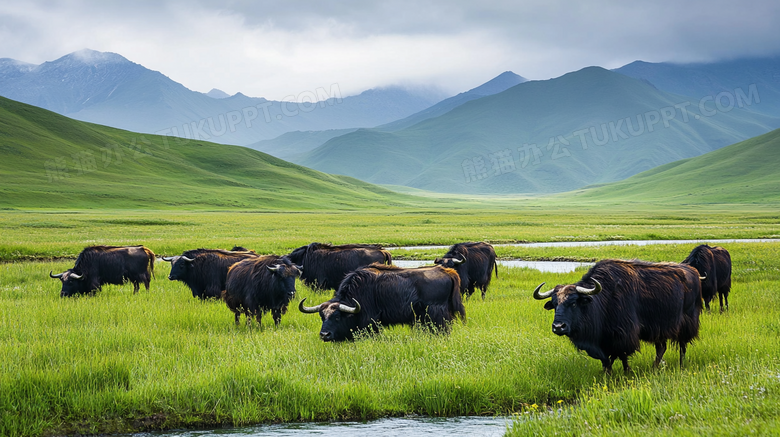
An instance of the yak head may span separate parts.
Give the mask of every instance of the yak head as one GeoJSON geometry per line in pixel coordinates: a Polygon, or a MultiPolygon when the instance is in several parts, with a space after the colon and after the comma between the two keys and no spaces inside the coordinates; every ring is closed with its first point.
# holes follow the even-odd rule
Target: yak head
{"type": "Polygon", "coordinates": [[[593,296],[601,292],[602,288],[601,284],[595,279],[590,280],[595,284],[593,288],[588,288],[581,286],[572,284],[566,285],[558,285],[554,288],[545,292],[539,293],[545,283],[540,284],[535,290],[533,294],[534,298],[538,300],[544,300],[550,297],[550,300],[545,303],[544,308],[548,310],[555,309],[555,314],[552,326],[552,332],[560,336],[565,335],[570,336],[578,332],[582,317],[588,311],[588,307],[592,301],[593,296]]]}
{"type": "Polygon", "coordinates": [[[90,292],[89,282],[84,273],[80,274],[72,269],[71,269],[59,274],[53,274],[50,270],[50,277],[59,279],[62,282],[61,297],[67,297],[79,294],[85,294],[90,292]]]}
{"type": "Polygon", "coordinates": [[[359,323],[359,314],[361,310],[361,304],[353,297],[354,307],[334,300],[325,302],[313,307],[308,307],[304,306],[305,298],[299,302],[299,310],[304,313],[319,313],[323,323],[320,333],[321,340],[327,342],[337,342],[354,339],[353,333],[360,328],[359,323]]]}
{"type": "Polygon", "coordinates": [[[303,268],[293,263],[286,257],[282,257],[274,264],[265,267],[272,273],[273,289],[277,292],[286,296],[290,299],[295,295],[295,279],[300,276],[301,276],[303,268]]]}
{"type": "Polygon", "coordinates": [[[174,280],[184,281],[188,277],[194,258],[190,258],[184,255],[179,256],[169,257],[162,257],[162,260],[172,263],[168,279],[173,281],[174,280]]]}
{"type": "Polygon", "coordinates": [[[454,256],[446,256],[441,258],[437,258],[434,260],[434,264],[443,266],[447,268],[458,269],[460,265],[466,263],[466,258],[463,254],[459,254],[454,256]]]}

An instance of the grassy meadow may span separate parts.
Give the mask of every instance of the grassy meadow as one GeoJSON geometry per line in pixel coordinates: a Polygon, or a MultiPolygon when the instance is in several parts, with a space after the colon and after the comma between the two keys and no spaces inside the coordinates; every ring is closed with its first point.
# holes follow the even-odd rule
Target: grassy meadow
{"type": "MultiPolygon", "coordinates": [[[[388,245],[443,244],[466,240],[515,241],[704,238],[770,238],[780,236],[780,219],[772,209],[691,210],[589,211],[552,206],[543,209],[530,206],[521,211],[479,209],[319,213],[75,211],[0,211],[0,326],[0,435],[39,435],[105,433],[179,428],[212,427],[266,422],[377,418],[413,414],[440,416],[469,415],[514,415],[509,435],[618,435],[622,434],[729,435],[778,433],[780,398],[780,243],[728,244],[734,263],[734,282],[728,314],[703,314],[701,336],[689,349],[686,368],[678,369],[678,351],[670,346],[663,369],[652,370],[654,348],[646,347],[631,359],[633,374],[623,376],[618,363],[614,376],[604,376],[600,363],[575,350],[567,339],[555,336],[550,329],[552,315],[530,296],[535,285],[575,282],[585,271],[551,275],[528,269],[501,269],[484,302],[477,297],[466,301],[467,324],[456,323],[450,336],[438,336],[405,327],[386,328],[380,335],[344,344],[324,344],[318,339],[319,316],[301,314],[293,306],[276,329],[267,314],[262,327],[234,326],[232,314],[222,302],[197,302],[183,284],[166,280],[169,264],[158,261],[151,290],[132,295],[132,286],[107,286],[95,296],[61,300],[59,281],[48,278],[48,272],[68,269],[85,244],[144,244],[159,254],[174,254],[193,247],[227,247],[239,243],[263,253],[283,253],[310,241],[383,243],[388,245]]],[[[665,245],[640,247],[498,248],[500,258],[592,260],[611,257],[680,261],[693,245],[665,245]]],[[[329,299],[297,283],[298,296],[312,303],[329,299]]],[[[394,257],[427,258],[438,251],[397,251],[394,257]]]]}

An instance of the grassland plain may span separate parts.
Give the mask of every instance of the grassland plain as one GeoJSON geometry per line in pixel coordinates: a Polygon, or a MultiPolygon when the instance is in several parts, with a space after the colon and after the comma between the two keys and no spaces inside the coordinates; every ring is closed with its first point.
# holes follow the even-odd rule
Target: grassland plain
{"type": "MultiPolygon", "coordinates": [[[[303,420],[361,419],[410,414],[442,416],[477,414],[517,414],[510,431],[513,435],[550,434],[603,435],[626,434],[738,434],[779,432],[780,388],[780,243],[728,245],[734,261],[734,285],[729,314],[703,314],[701,338],[689,350],[686,369],[677,369],[678,351],[670,349],[665,368],[652,370],[653,350],[647,347],[632,359],[632,375],[603,376],[598,362],[574,350],[569,341],[550,333],[551,316],[529,293],[539,283],[574,283],[585,271],[550,275],[527,269],[501,269],[485,300],[466,301],[468,323],[454,325],[451,336],[435,336],[403,327],[388,329],[378,336],[344,344],[325,344],[318,340],[319,318],[290,310],[277,330],[266,318],[263,329],[235,326],[224,303],[196,301],[182,284],[165,280],[170,265],[158,262],[151,291],[132,295],[129,286],[108,286],[94,297],[59,299],[59,282],[48,278],[49,270],[62,271],[73,265],[71,258],[87,244],[146,244],[158,253],[172,254],[195,246],[224,247],[237,243],[265,252],[284,253],[291,248],[315,240],[338,243],[356,241],[395,244],[443,244],[459,240],[534,241],[663,238],[740,238],[777,236],[779,217],[770,209],[651,211],[606,211],[585,213],[558,206],[544,210],[445,213],[438,211],[355,213],[295,213],[57,212],[0,212],[2,255],[0,270],[0,430],[3,435],[38,435],[115,432],[303,420]]],[[[691,245],[575,248],[499,248],[499,256],[532,259],[639,258],[656,261],[683,259],[691,245]]],[[[330,296],[313,292],[299,283],[297,297],[320,302],[330,296]]],[[[437,252],[405,251],[398,256],[427,258],[437,252]]]]}
{"type": "MultiPolygon", "coordinates": [[[[460,241],[486,240],[494,243],[525,241],[565,241],[716,238],[780,238],[780,218],[774,205],[665,207],[657,206],[637,206],[626,212],[619,207],[599,208],[589,206],[543,205],[533,200],[486,200],[483,207],[415,210],[375,210],[359,212],[191,212],[106,210],[100,211],[0,211],[0,260],[44,260],[76,256],[85,246],[99,244],[145,244],[158,254],[171,255],[197,247],[228,248],[237,243],[264,253],[283,254],[298,246],[316,241],[338,244],[359,242],[389,245],[449,244],[460,241]]],[[[590,255],[583,255],[575,248],[526,251],[522,248],[498,248],[498,256],[537,259],[567,258],[571,259],[600,257],[597,247],[590,255]]],[[[397,255],[409,258],[427,257],[437,252],[401,252],[397,255]]]]}

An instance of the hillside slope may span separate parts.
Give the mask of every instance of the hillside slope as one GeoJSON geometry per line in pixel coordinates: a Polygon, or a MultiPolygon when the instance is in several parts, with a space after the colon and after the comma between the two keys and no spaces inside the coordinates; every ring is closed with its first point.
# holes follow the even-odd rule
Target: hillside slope
{"type": "Polygon", "coordinates": [[[564,194],[559,197],[580,200],[595,200],[601,202],[633,203],[662,202],[666,204],[695,204],[776,203],[780,201],[780,129],[740,142],[700,156],[667,164],[636,175],[623,181],[564,194]]]}
{"type": "Polygon", "coordinates": [[[0,208],[152,208],[235,208],[265,210],[294,209],[356,209],[394,205],[407,205],[415,198],[402,195],[347,177],[329,175],[293,164],[247,148],[134,133],[78,121],[32,106],[0,97],[0,208]]]}
{"type": "Polygon", "coordinates": [[[344,174],[373,183],[400,185],[440,192],[465,193],[548,193],[568,191],[592,184],[616,181],[669,162],[699,155],[780,127],[780,119],[734,106],[718,111],[711,102],[703,107],[688,98],[660,91],[648,83],[597,67],[591,67],[550,80],[525,82],[500,93],[468,102],[443,115],[396,132],[362,129],[333,139],[306,155],[299,163],[329,173],[344,174]]]}

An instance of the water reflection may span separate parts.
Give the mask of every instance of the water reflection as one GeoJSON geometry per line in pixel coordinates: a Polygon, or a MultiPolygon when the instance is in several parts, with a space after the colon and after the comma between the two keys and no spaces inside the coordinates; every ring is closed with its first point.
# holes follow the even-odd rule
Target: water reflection
{"type": "Polygon", "coordinates": [[[389,418],[366,422],[294,423],[290,424],[264,425],[236,428],[212,430],[182,431],[137,434],[133,436],[166,437],[195,437],[218,436],[245,437],[283,436],[306,436],[349,437],[357,435],[374,437],[409,436],[429,436],[433,435],[493,437],[503,436],[506,431],[509,420],[505,418],[483,417],[456,417],[454,418],[389,418]]]}
{"type": "MultiPolygon", "coordinates": [[[[535,261],[513,260],[497,260],[497,264],[501,266],[519,268],[532,268],[547,273],[567,273],[572,272],[578,267],[588,267],[594,265],[594,263],[573,262],[565,261],[535,261]]],[[[393,264],[405,268],[414,268],[427,265],[433,265],[433,260],[393,260],[393,264]]]]}
{"type": "MultiPolygon", "coordinates": [[[[595,246],[616,246],[635,245],[640,246],[662,244],[717,244],[740,243],[751,243],[780,242],[780,239],[712,239],[700,240],[692,239],[690,240],[630,240],[596,241],[562,242],[515,243],[493,244],[494,247],[527,247],[531,248],[554,247],[572,247],[595,246]]],[[[446,250],[451,246],[435,245],[429,245],[427,246],[411,246],[387,247],[386,250],[446,250]]]]}

